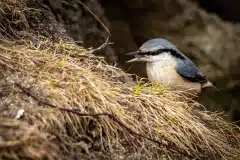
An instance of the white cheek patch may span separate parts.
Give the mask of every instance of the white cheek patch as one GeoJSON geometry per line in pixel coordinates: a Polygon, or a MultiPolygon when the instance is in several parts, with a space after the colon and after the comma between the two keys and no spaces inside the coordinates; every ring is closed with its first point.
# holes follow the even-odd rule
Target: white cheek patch
{"type": "Polygon", "coordinates": [[[152,61],[167,61],[171,59],[171,60],[175,58],[173,57],[167,52],[163,53],[162,53],[158,55],[152,56],[152,61]]]}
{"type": "Polygon", "coordinates": [[[150,56],[146,55],[145,54],[144,59],[146,62],[152,62],[153,60],[154,59],[150,56]]]}

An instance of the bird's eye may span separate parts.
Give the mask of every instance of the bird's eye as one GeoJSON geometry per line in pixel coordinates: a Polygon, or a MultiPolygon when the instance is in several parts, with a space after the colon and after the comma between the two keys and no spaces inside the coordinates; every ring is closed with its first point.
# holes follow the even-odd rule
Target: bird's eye
{"type": "Polygon", "coordinates": [[[156,51],[155,52],[151,52],[151,55],[157,55],[161,53],[157,51],[156,51]]]}

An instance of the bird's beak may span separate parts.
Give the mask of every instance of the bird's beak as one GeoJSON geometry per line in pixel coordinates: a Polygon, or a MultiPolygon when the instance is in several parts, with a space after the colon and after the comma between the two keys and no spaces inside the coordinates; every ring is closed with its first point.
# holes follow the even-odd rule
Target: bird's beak
{"type": "Polygon", "coordinates": [[[131,52],[126,54],[128,56],[136,56],[137,54],[137,52],[131,52]]]}
{"type": "Polygon", "coordinates": [[[137,57],[137,52],[132,52],[125,54],[128,56],[136,57],[126,62],[127,63],[135,62],[139,60],[139,57],[137,57]]]}
{"type": "Polygon", "coordinates": [[[140,59],[141,58],[138,57],[134,58],[126,62],[126,63],[130,63],[139,61],[140,59]]]}

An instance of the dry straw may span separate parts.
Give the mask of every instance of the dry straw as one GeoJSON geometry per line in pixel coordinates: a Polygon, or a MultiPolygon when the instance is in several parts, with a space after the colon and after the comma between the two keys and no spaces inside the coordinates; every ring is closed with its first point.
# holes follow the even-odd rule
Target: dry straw
{"type": "MultiPolygon", "coordinates": [[[[90,52],[73,44],[61,42],[56,44],[48,41],[42,41],[39,46],[35,47],[28,41],[23,44],[16,44],[8,42],[1,42],[0,47],[0,65],[2,69],[3,80],[9,93],[1,98],[2,103],[1,107],[5,107],[5,117],[12,117],[16,114],[18,109],[24,109],[24,115],[21,119],[25,122],[37,126],[41,134],[54,136],[51,142],[60,148],[63,153],[72,155],[74,150],[82,149],[87,155],[98,151],[111,153],[111,156],[123,154],[125,157],[135,158],[140,157],[157,158],[161,159],[164,156],[170,158],[187,158],[232,159],[236,158],[240,155],[239,146],[239,138],[235,134],[240,132],[237,127],[224,121],[218,114],[198,110],[199,104],[178,92],[172,92],[160,86],[137,82],[132,81],[130,75],[125,73],[121,70],[105,63],[103,59],[90,54],[90,52]],[[95,115],[100,113],[104,115],[95,115]]],[[[1,157],[6,152],[0,152],[1,157]]]]}
{"type": "MultiPolygon", "coordinates": [[[[124,73],[121,69],[108,65],[102,58],[92,55],[93,50],[87,50],[74,44],[61,41],[57,43],[47,40],[41,40],[14,42],[9,40],[20,39],[37,35],[32,27],[32,23],[41,21],[41,11],[26,7],[26,0],[1,0],[0,5],[0,13],[3,19],[0,24],[0,37],[5,37],[0,43],[0,159],[194,159],[239,159],[240,153],[239,128],[223,120],[218,114],[199,110],[201,105],[179,92],[173,92],[159,86],[132,80],[131,75],[124,73]]],[[[48,35],[47,30],[43,27],[40,32],[48,35]]]]}

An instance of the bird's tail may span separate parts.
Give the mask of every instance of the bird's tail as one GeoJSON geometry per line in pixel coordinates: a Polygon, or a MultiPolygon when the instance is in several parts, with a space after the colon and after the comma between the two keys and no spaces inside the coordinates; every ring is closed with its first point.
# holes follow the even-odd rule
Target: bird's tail
{"type": "Polygon", "coordinates": [[[214,90],[221,91],[209,81],[207,81],[207,82],[202,84],[201,88],[206,88],[210,87],[216,89],[214,90]]]}

